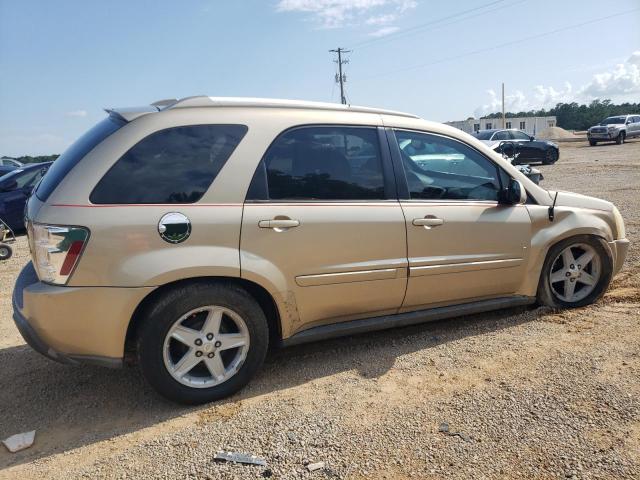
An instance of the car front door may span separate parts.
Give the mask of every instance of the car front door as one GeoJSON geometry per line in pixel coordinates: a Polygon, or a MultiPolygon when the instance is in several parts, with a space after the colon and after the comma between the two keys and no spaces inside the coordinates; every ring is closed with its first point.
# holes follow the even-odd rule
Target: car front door
{"type": "Polygon", "coordinates": [[[384,130],[373,127],[330,126],[301,126],[283,132],[267,150],[255,174],[244,206],[240,249],[242,277],[268,286],[286,307],[282,324],[284,337],[313,326],[343,321],[361,317],[396,313],[402,304],[407,282],[406,233],[403,213],[397,198],[389,151],[384,130]]]}
{"type": "Polygon", "coordinates": [[[542,160],[544,157],[543,151],[538,148],[537,142],[531,140],[531,137],[522,131],[515,130],[511,130],[510,134],[512,141],[516,143],[518,152],[519,152],[518,163],[523,163],[542,160]]]}
{"type": "Polygon", "coordinates": [[[403,311],[509,295],[515,293],[524,278],[530,243],[531,227],[528,212],[524,205],[503,205],[498,203],[499,190],[509,177],[495,163],[470,146],[458,140],[440,135],[422,132],[390,129],[388,134],[397,171],[404,171],[406,183],[399,183],[399,193],[406,220],[409,272],[407,291],[403,305],[403,311]],[[424,153],[407,152],[402,146],[416,140],[425,145],[424,153]]]}

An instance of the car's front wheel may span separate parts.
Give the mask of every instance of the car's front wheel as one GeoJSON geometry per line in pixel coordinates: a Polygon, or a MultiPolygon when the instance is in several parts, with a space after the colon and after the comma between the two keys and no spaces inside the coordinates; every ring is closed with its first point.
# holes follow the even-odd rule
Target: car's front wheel
{"type": "Polygon", "coordinates": [[[624,143],[625,141],[625,136],[626,136],[624,131],[621,131],[616,138],[616,144],[618,144],[619,145],[624,143]]]}
{"type": "Polygon", "coordinates": [[[247,292],[238,286],[212,283],[197,283],[179,287],[164,294],[148,309],[138,337],[138,358],[142,372],[151,385],[161,394],[171,400],[187,404],[199,404],[221,399],[234,393],[244,386],[261,366],[267,352],[269,335],[266,318],[260,306],[247,292]]]}
{"type": "Polygon", "coordinates": [[[550,148],[546,151],[545,156],[543,162],[545,165],[549,165],[555,163],[558,159],[559,155],[557,150],[554,148],[550,148]]]}
{"type": "Polygon", "coordinates": [[[587,235],[580,235],[563,240],[552,247],[549,251],[542,270],[538,291],[538,301],[542,304],[558,308],[568,308],[579,307],[593,303],[603,295],[611,281],[613,266],[613,261],[606,242],[598,237],[587,235]]]}
{"type": "Polygon", "coordinates": [[[589,145],[591,146],[595,146],[597,145],[597,141],[593,140],[589,140],[589,145]]]}

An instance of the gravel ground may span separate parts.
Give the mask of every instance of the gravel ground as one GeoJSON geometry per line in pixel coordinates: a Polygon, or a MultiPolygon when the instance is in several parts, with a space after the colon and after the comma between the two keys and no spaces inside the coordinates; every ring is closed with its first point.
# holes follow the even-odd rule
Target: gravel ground
{"type": "Polygon", "coordinates": [[[226,401],[195,408],[178,407],[162,400],[143,382],[136,368],[120,371],[58,365],[43,358],[25,346],[10,319],[10,292],[19,268],[29,259],[25,239],[19,240],[15,257],[0,267],[0,438],[37,428],[36,445],[15,455],[0,450],[0,478],[286,478],[640,478],[640,287],[640,140],[620,146],[608,145],[591,148],[582,143],[563,145],[558,164],[543,167],[543,185],[606,198],[617,204],[625,218],[632,247],[624,271],[618,275],[603,302],[579,310],[556,312],[544,308],[511,310],[313,344],[274,352],[251,386],[226,401]],[[267,468],[215,463],[212,456],[220,449],[238,450],[267,458],[267,468]],[[306,463],[325,462],[325,467],[309,473],[306,463]],[[447,422],[449,434],[439,430],[447,422]]]}

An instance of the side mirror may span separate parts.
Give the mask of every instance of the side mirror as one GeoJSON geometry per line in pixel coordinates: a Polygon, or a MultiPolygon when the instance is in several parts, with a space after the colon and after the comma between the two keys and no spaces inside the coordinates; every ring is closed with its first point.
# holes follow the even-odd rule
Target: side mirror
{"type": "Polygon", "coordinates": [[[12,191],[16,189],[18,185],[16,180],[11,180],[6,182],[0,186],[0,191],[4,192],[8,192],[12,191]]]}
{"type": "Polygon", "coordinates": [[[632,121],[631,120],[627,120],[626,123],[626,125],[628,125],[632,123],[632,121]]]}
{"type": "Polygon", "coordinates": [[[504,205],[508,205],[525,204],[527,196],[526,191],[523,185],[519,181],[511,178],[506,188],[501,191],[499,197],[499,203],[504,205]]]}
{"type": "Polygon", "coordinates": [[[533,136],[529,136],[530,140],[530,141],[534,141],[535,139],[535,137],[533,136]]]}

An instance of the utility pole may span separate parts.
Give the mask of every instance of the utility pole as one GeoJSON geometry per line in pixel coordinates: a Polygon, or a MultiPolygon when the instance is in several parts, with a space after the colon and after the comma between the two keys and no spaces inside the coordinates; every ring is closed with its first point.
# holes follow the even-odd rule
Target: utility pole
{"type": "Polygon", "coordinates": [[[344,84],[346,81],[346,75],[342,71],[342,65],[349,63],[349,60],[342,60],[342,54],[346,53],[350,53],[350,50],[345,50],[341,48],[333,49],[328,51],[331,53],[338,53],[338,59],[333,61],[338,64],[338,75],[337,73],[335,81],[340,84],[341,103],[346,105],[347,103],[344,91],[344,84]]]}
{"type": "Polygon", "coordinates": [[[502,127],[503,129],[506,128],[505,109],[505,93],[504,82],[502,82],[502,127]]]}

